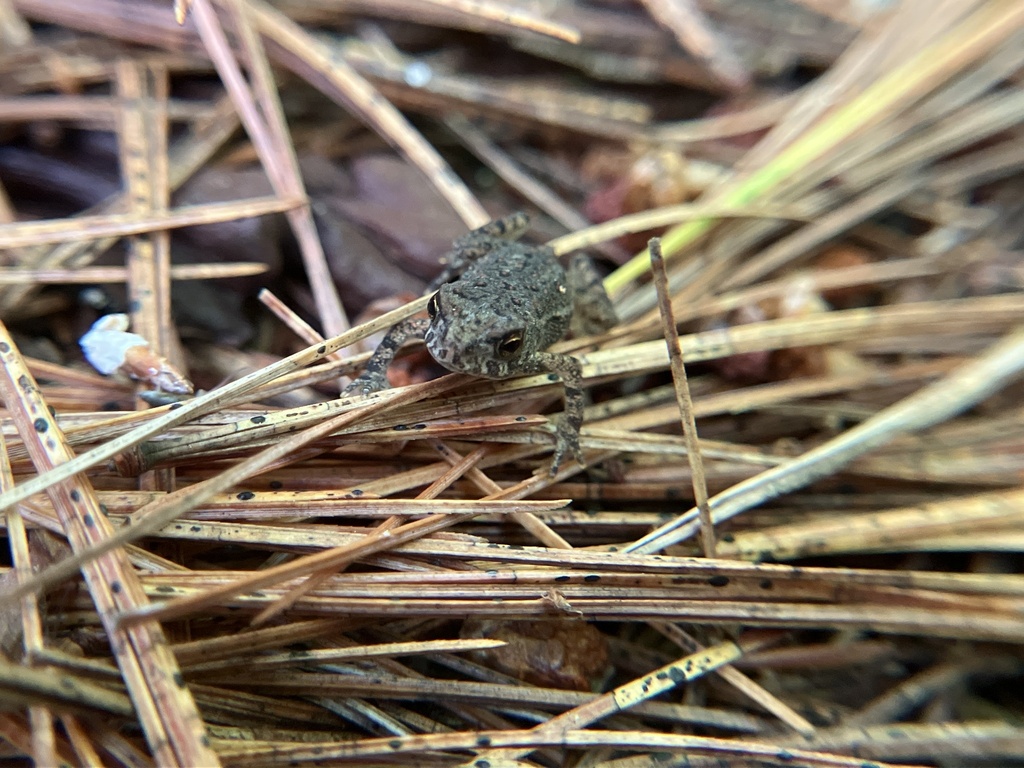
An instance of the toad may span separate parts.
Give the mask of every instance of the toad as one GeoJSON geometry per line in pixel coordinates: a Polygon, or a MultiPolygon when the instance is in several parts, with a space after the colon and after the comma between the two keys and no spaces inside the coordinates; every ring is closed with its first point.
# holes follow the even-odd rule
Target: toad
{"type": "Polygon", "coordinates": [[[428,290],[434,291],[428,303],[428,318],[411,318],[391,329],[360,374],[345,391],[366,394],[387,388],[386,370],[401,345],[409,339],[422,337],[431,356],[447,370],[495,379],[546,373],[558,374],[564,386],[565,411],[554,418],[556,437],[550,473],[554,475],[567,453],[583,464],[578,435],[583,419],[584,402],[581,363],[572,355],[548,352],[547,348],[571,331],[575,337],[607,331],[617,320],[596,268],[585,255],[576,255],[564,269],[550,247],[525,244],[517,241],[529,226],[528,216],[520,212],[489,223],[457,239],[446,259],[446,267],[428,290]]]}

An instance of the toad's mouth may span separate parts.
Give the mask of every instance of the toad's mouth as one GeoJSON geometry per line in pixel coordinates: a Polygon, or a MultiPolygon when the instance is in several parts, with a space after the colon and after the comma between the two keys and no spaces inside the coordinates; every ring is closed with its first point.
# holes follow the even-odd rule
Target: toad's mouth
{"type": "Polygon", "coordinates": [[[464,372],[457,362],[458,356],[453,346],[447,343],[448,329],[448,323],[440,316],[433,319],[424,336],[424,341],[428,351],[437,362],[449,370],[455,372],[464,372]]]}
{"type": "Polygon", "coordinates": [[[508,373],[503,370],[500,363],[487,354],[492,349],[491,342],[485,339],[473,341],[467,344],[455,343],[462,337],[457,333],[453,334],[451,324],[439,316],[434,318],[424,335],[424,341],[427,349],[436,362],[451,372],[496,379],[508,377],[508,373]]]}

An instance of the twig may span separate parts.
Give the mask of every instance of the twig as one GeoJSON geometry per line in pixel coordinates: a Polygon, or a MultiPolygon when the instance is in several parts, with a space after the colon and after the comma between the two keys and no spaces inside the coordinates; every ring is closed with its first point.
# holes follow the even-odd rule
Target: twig
{"type": "MultiPolygon", "coordinates": [[[[1024,367],[1024,327],[1018,327],[982,356],[859,425],[791,462],[769,470],[710,499],[713,520],[719,523],[745,511],[755,505],[808,484],[835,471],[857,457],[903,433],[923,429],[958,414],[997,391],[1018,376],[1024,367]]],[[[695,532],[695,514],[692,510],[627,547],[627,551],[654,552],[688,537],[695,532]]]]}
{"type": "Polygon", "coordinates": [[[649,249],[653,278],[657,291],[665,339],[667,345],[676,398],[687,448],[687,456],[692,473],[694,496],[699,514],[702,545],[705,556],[714,558],[716,548],[714,528],[708,503],[707,486],[691,395],[669,293],[667,275],[658,238],[649,240],[649,249]]]}
{"type": "Polygon", "coordinates": [[[348,329],[349,325],[330,274],[309,206],[275,86],[260,38],[253,29],[247,7],[238,0],[220,0],[231,19],[247,62],[252,83],[247,82],[212,6],[212,0],[195,0],[192,7],[193,17],[207,50],[236,105],[271,182],[280,197],[303,200],[303,205],[286,212],[297,239],[321,321],[328,336],[334,336],[348,329]]]}

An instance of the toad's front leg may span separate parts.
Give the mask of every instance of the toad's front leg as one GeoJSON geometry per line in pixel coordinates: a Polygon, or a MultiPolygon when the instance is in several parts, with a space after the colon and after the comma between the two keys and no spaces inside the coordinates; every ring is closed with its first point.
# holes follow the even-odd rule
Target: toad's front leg
{"type": "Polygon", "coordinates": [[[364,395],[390,388],[386,374],[389,366],[401,346],[410,339],[423,338],[429,323],[428,318],[409,318],[391,328],[366,364],[362,373],[347,386],[342,394],[360,394],[364,395]]]}
{"type": "Polygon", "coordinates": [[[571,453],[579,465],[584,465],[579,439],[579,435],[584,415],[584,394],[582,386],[582,365],[575,357],[569,355],[543,352],[536,355],[536,362],[539,368],[559,375],[563,383],[565,407],[564,413],[555,416],[552,420],[556,427],[556,441],[549,474],[555,475],[565,455],[571,453]]]}

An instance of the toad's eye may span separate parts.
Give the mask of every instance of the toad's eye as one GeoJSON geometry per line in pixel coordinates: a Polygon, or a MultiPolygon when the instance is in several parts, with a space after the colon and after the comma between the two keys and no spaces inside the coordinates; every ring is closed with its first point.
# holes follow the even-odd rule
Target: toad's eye
{"type": "Polygon", "coordinates": [[[439,313],[439,292],[435,292],[428,301],[427,308],[428,314],[431,320],[439,313]]]}
{"type": "Polygon", "coordinates": [[[496,346],[496,350],[499,357],[504,358],[511,358],[521,349],[523,342],[523,333],[520,329],[508,333],[500,339],[496,346]]]}

